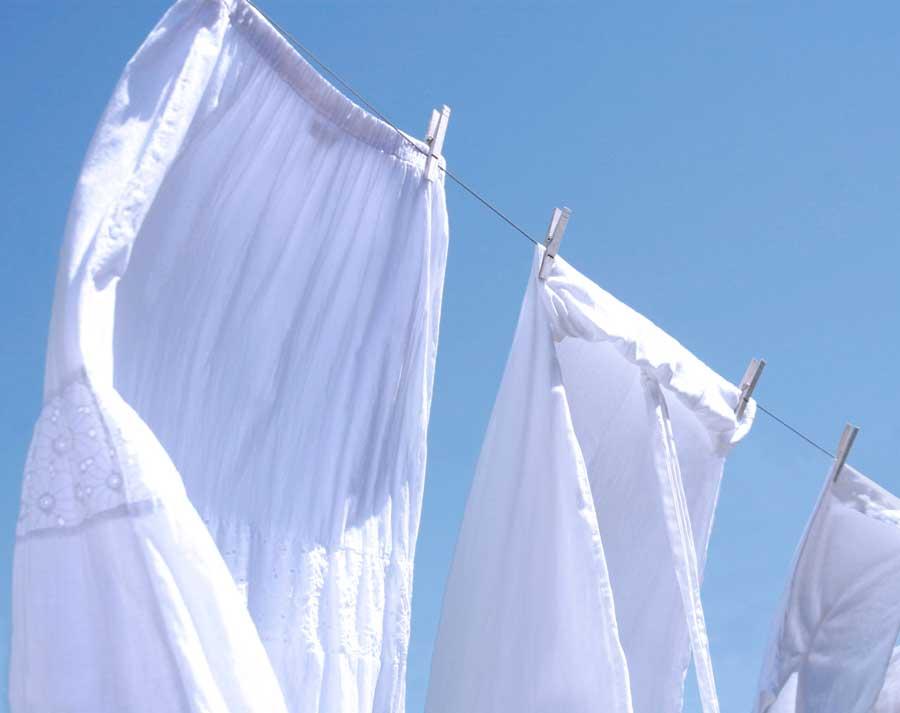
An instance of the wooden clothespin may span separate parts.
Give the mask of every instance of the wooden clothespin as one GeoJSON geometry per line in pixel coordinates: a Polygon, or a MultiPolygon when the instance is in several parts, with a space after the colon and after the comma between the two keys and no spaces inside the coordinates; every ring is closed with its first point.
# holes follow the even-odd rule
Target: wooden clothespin
{"type": "Polygon", "coordinates": [[[554,259],[558,253],[559,247],[565,231],[567,223],[571,215],[571,210],[566,207],[561,208],[554,208],[546,238],[544,242],[545,248],[545,253],[543,257],[539,272],[539,279],[544,280],[548,275],[554,259]]]}
{"type": "Polygon", "coordinates": [[[443,145],[445,138],[451,110],[448,106],[443,105],[440,111],[433,109],[429,123],[425,140],[429,147],[429,152],[426,162],[424,173],[426,180],[432,181],[436,178],[443,145]]]}
{"type": "Polygon", "coordinates": [[[750,363],[740,383],[741,394],[739,402],[735,410],[735,413],[738,420],[742,418],[748,403],[755,389],[766,364],[765,360],[753,358],[750,363]]]}
{"type": "Polygon", "coordinates": [[[837,451],[834,457],[834,462],[832,470],[832,482],[836,482],[842,469],[846,463],[851,448],[860,429],[857,426],[847,423],[842,433],[837,451]]]}

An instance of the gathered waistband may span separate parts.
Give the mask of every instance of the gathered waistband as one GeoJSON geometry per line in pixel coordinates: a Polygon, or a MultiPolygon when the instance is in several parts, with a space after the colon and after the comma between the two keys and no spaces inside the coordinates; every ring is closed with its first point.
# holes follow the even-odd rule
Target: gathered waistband
{"type": "Polygon", "coordinates": [[[428,152],[428,145],[396,129],[381,119],[369,113],[349,99],[320,74],[260,12],[248,0],[234,0],[229,4],[231,25],[243,35],[270,64],[275,71],[306,101],[338,128],[378,149],[404,160],[418,164],[423,161],[428,152]]]}

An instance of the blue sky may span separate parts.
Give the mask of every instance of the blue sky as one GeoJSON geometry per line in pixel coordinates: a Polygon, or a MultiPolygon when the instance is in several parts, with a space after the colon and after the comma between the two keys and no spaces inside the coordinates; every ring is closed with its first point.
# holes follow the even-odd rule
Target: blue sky
{"type": "MultiPolygon", "coordinates": [[[[900,92],[900,7],[895,3],[751,3],[637,4],[601,2],[401,3],[259,0],[265,10],[347,78],[404,130],[422,135],[431,107],[446,103],[454,108],[445,149],[450,167],[533,233],[540,236],[555,204],[574,209],[562,253],[581,271],[665,328],[719,372],[737,381],[753,355],[770,362],[757,393],[762,403],[832,449],[847,419],[863,427],[850,461],[888,488],[900,492],[900,476],[891,457],[900,439],[895,365],[900,361],[900,92]]],[[[9,578],[19,486],[30,431],[40,406],[44,350],[58,250],[68,204],[92,130],[124,64],[167,6],[167,2],[11,1],[0,4],[1,138],[0,301],[0,638],[5,662],[9,628],[9,578]]],[[[421,712],[444,583],[472,473],[511,338],[531,259],[531,245],[450,183],[451,242],[430,436],[429,474],[417,556],[407,710],[421,712]]],[[[723,710],[749,710],[770,621],[797,541],[829,464],[825,457],[761,414],[751,435],[734,452],[726,472],[702,591],[723,710]]],[[[699,710],[689,676],[687,711],[699,710]]]]}

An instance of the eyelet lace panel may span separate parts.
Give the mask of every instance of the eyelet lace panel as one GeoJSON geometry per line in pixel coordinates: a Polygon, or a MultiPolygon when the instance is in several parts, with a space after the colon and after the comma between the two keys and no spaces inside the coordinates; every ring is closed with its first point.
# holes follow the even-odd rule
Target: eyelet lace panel
{"type": "Polygon", "coordinates": [[[94,516],[149,497],[129,472],[135,468],[134,459],[121,432],[105,415],[98,399],[86,381],[80,379],[70,383],[44,405],[35,427],[25,467],[17,535],[22,536],[34,531],[52,528],[74,527],[94,516]]]}
{"type": "Polygon", "coordinates": [[[379,698],[402,688],[405,678],[410,629],[412,564],[403,545],[395,546],[377,536],[388,526],[382,520],[371,520],[362,527],[347,532],[340,546],[329,547],[296,539],[289,534],[273,532],[267,523],[263,526],[225,520],[205,512],[204,519],[246,603],[275,670],[283,673],[283,688],[291,710],[317,709],[318,705],[308,704],[306,681],[324,681],[320,700],[337,695],[343,685],[339,677],[330,677],[328,671],[348,670],[357,678],[359,709],[380,709],[379,698]]]}

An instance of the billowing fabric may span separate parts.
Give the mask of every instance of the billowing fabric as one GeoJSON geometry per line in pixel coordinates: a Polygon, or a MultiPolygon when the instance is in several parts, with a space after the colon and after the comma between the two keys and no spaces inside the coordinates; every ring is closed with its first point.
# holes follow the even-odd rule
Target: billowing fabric
{"type": "Polygon", "coordinates": [[[795,556],[794,568],[776,621],[776,630],[763,665],[756,713],[895,713],[900,710],[900,654],[894,650],[900,628],[900,500],[849,466],[844,466],[835,482],[829,476],[795,556]]]}
{"type": "Polygon", "coordinates": [[[14,713],[305,713],[311,711],[403,711],[413,560],[425,474],[426,438],[448,236],[443,180],[424,181],[424,147],[359,109],[321,78],[251,6],[241,0],[181,0],[172,7],[126,67],[87,154],[66,228],[48,344],[45,398],[27,461],[15,555],[10,695],[14,713]]]}
{"type": "Polygon", "coordinates": [[[752,400],[740,422],[734,416],[741,392],[705,366],[668,335],[575,271],[558,256],[546,282],[537,277],[544,248],[537,249],[517,329],[475,474],[445,596],[427,700],[427,713],[477,713],[565,711],[569,713],[674,713],[682,708],[684,676],[693,650],[705,711],[718,710],[699,589],[726,453],[749,429],[756,409],[752,400]]]}

